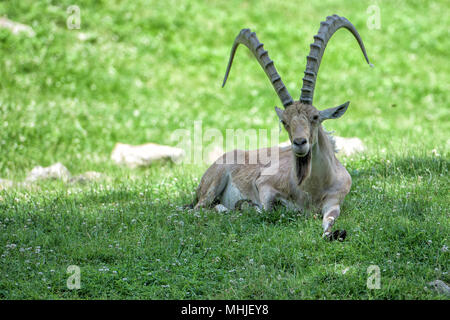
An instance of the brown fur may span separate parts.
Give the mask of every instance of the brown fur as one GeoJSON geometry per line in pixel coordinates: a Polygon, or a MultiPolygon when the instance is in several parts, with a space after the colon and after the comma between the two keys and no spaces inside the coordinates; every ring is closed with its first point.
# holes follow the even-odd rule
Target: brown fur
{"type": "Polygon", "coordinates": [[[320,208],[323,214],[323,227],[326,234],[330,234],[332,226],[340,213],[340,205],[351,186],[351,177],[335,156],[333,143],[317,118],[319,111],[313,107],[296,102],[283,111],[278,109],[277,113],[289,134],[292,146],[277,149],[279,156],[275,161],[271,156],[273,150],[269,148],[249,151],[234,150],[225,154],[216,161],[204,174],[197,190],[197,202],[194,208],[209,207],[218,202],[231,209],[238,207],[244,202],[252,203],[261,209],[270,210],[274,203],[280,203],[295,210],[301,210],[310,206],[320,208]],[[267,170],[274,165],[278,165],[277,170],[267,175],[267,170]],[[295,139],[303,139],[304,143],[295,145],[295,139]],[[243,159],[245,163],[236,163],[238,159],[243,159]],[[253,159],[257,159],[257,163],[249,163],[253,159]],[[260,154],[267,154],[267,158],[263,158],[260,154]]]}

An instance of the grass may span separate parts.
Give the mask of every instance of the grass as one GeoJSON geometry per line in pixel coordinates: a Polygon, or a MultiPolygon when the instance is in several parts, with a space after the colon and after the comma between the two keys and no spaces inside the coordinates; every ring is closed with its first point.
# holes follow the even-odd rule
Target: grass
{"type": "Polygon", "coordinates": [[[31,188],[18,187],[0,191],[0,299],[242,299],[446,299],[424,288],[427,282],[437,279],[449,282],[449,140],[449,124],[448,3],[444,1],[377,2],[381,15],[380,29],[367,29],[369,1],[325,1],[305,3],[270,1],[183,2],[175,1],[76,1],[81,10],[81,30],[68,30],[66,9],[73,1],[29,1],[1,1],[0,14],[33,27],[35,38],[0,30],[0,178],[21,181],[34,166],[62,162],[74,174],[96,169],[109,177],[106,181],[85,185],[67,185],[57,181],[42,182],[31,188]],[[320,109],[352,100],[345,117],[325,124],[340,136],[361,138],[367,147],[365,154],[340,158],[354,179],[351,192],[346,198],[337,226],[350,233],[345,243],[329,243],[321,240],[321,222],[311,214],[300,216],[282,210],[261,214],[249,211],[220,214],[206,210],[194,214],[178,208],[189,202],[206,165],[157,164],[146,169],[131,170],[116,167],[109,157],[115,142],[137,144],[149,142],[174,145],[172,132],[180,128],[192,130],[194,121],[201,120],[204,128],[216,128],[224,133],[227,128],[278,128],[273,106],[280,104],[259,66],[244,47],[239,50],[226,88],[220,86],[232,41],[241,28],[250,27],[264,43],[292,95],[297,99],[309,45],[321,21],[333,12],[346,17],[358,28],[375,69],[367,68],[356,42],[348,32],[340,31],[331,39],[324,56],[316,89],[315,103],[320,109]],[[68,265],[81,267],[81,290],[69,290],[66,285],[68,265]],[[368,266],[379,265],[381,273],[381,290],[371,290],[366,287],[368,266]]]}

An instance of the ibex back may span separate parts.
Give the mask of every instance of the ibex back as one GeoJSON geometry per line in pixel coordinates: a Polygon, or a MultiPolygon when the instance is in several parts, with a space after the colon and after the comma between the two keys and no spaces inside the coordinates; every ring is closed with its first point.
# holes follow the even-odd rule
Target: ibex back
{"type": "Polygon", "coordinates": [[[197,190],[195,209],[212,206],[218,203],[229,209],[239,209],[243,203],[249,203],[258,209],[271,210],[276,203],[300,211],[306,208],[319,208],[323,215],[323,237],[344,240],[346,234],[345,230],[332,232],[332,227],[340,213],[340,207],[351,186],[351,176],[336,157],[333,139],[322,127],[322,121],[341,117],[348,108],[349,102],[336,107],[319,111],[312,104],[315,85],[320,64],[326,45],[333,34],[342,27],[348,29],[356,38],[367,62],[370,65],[362,40],[354,26],[345,18],[334,15],[329,17],[323,22],[310,48],[299,101],[294,101],[290,95],[267,52],[254,33],[247,29],[243,29],[236,38],[231,53],[223,84],[225,85],[238,44],[243,44],[251,50],[269,78],[285,109],[275,108],[280,121],[289,135],[291,146],[285,147],[277,147],[278,157],[276,164],[268,162],[272,148],[249,151],[235,150],[225,154],[209,167],[203,176],[197,190]],[[279,168],[271,174],[264,174],[269,166],[279,168]],[[244,158],[244,163],[237,163],[229,159],[244,158]],[[261,151],[269,155],[269,157],[260,157],[261,151]]]}

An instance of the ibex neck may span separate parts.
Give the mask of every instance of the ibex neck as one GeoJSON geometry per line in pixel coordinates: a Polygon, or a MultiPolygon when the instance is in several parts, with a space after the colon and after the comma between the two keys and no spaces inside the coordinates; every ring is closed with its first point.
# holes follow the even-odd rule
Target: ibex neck
{"type": "Polygon", "coordinates": [[[332,171],[334,167],[335,155],[334,147],[328,135],[325,131],[321,125],[318,130],[318,138],[317,143],[313,146],[312,151],[311,168],[311,172],[310,176],[312,180],[315,178],[324,181],[333,175],[332,171]]]}

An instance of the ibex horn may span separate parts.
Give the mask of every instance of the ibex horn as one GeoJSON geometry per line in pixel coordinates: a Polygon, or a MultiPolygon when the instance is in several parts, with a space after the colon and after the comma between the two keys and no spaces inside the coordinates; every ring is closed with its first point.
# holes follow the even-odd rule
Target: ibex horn
{"type": "Polygon", "coordinates": [[[263,47],[263,43],[261,43],[256,36],[256,34],[249,29],[242,29],[236,38],[232,47],[228,64],[222,86],[223,87],[227,80],[232,64],[236,50],[239,44],[243,44],[249,48],[259,63],[261,65],[272,84],[280,99],[284,107],[286,107],[292,104],[293,100],[276,69],[273,62],[270,58],[267,51],[263,47]]]}
{"type": "Polygon", "coordinates": [[[356,29],[346,18],[335,15],[331,16],[328,16],[326,20],[322,22],[317,35],[314,36],[314,42],[310,46],[310,52],[307,58],[307,63],[303,79],[303,85],[301,91],[300,103],[312,105],[313,101],[314,91],[318,72],[324,51],[328,42],[334,33],[339,29],[343,27],[349,30],[354,36],[358,42],[361,49],[368,64],[372,67],[374,66],[369,62],[363,42],[359,34],[356,29]]]}

